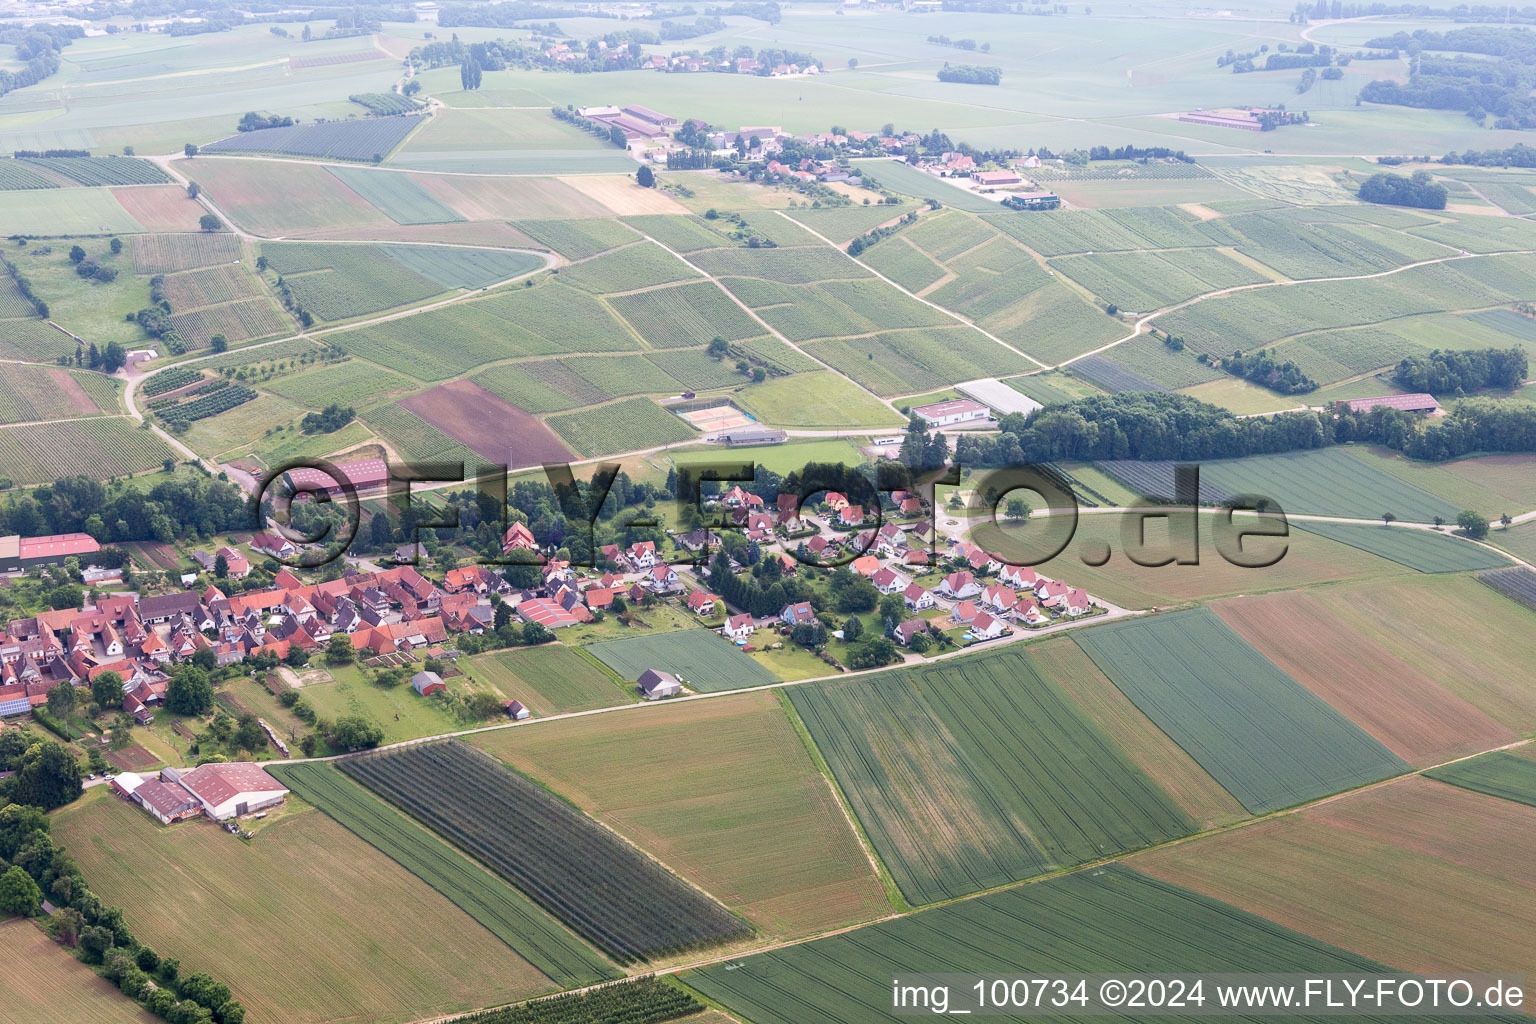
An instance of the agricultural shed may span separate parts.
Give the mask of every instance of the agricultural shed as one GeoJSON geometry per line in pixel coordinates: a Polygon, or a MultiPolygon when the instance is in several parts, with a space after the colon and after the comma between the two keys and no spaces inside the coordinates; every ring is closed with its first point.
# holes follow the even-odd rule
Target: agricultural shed
{"type": "Polygon", "coordinates": [[[426,696],[446,690],[446,684],[436,672],[428,671],[421,671],[412,676],[412,686],[419,694],[426,696]]]}
{"type": "Polygon", "coordinates": [[[205,764],[180,774],[179,785],[195,797],[211,818],[222,820],[260,810],[281,803],[289,791],[257,764],[248,762],[205,764]]]}
{"type": "Polygon", "coordinates": [[[681,683],[677,678],[669,673],[648,669],[638,679],[638,689],[647,700],[656,700],[681,694],[681,683]]]}
{"type": "Polygon", "coordinates": [[[984,378],[955,385],[957,392],[986,405],[998,414],[1019,413],[1027,415],[1043,407],[1043,405],[995,378],[984,378]]]}

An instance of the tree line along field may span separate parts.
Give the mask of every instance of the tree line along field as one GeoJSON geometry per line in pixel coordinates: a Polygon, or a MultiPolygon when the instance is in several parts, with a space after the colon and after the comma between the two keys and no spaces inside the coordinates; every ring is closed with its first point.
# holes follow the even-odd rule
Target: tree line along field
{"type": "Polygon", "coordinates": [[[1529,847],[1536,834],[1536,808],[1414,776],[1249,827],[1138,856],[1132,862],[1139,870],[1291,926],[1319,939],[1414,973],[1499,970],[1510,964],[1529,965],[1535,956],[1528,903],[1520,896],[1533,882],[1529,847]],[[1395,899],[1392,893],[1415,892],[1414,899],[1395,899]]]}
{"type": "Polygon", "coordinates": [[[58,421],[40,424],[0,428],[0,473],[21,485],[48,483],[61,477],[83,475],[98,479],[135,473],[159,465],[174,454],[156,434],[138,428],[134,422],[124,417],[104,416],[90,419],[58,421]]]}
{"type": "Polygon", "coordinates": [[[788,719],[778,694],[759,692],[710,701],[673,704],[637,716],[597,715],[526,729],[497,730],[477,735],[473,742],[552,789],[716,897],[771,936],[802,935],[879,917],[890,910],[874,868],[836,800],[836,796],[788,719]],[[641,778],[667,778],[664,787],[636,786],[641,778]]]}
{"type": "Polygon", "coordinates": [[[5,1005],[0,1008],[0,1024],[22,1024],[43,1019],[65,1019],[83,1024],[149,1024],[158,1019],[146,1009],[127,999],[107,980],[98,976],[39,928],[20,918],[13,918],[0,925],[0,938],[15,960],[7,980],[5,1005]]]}
{"type": "Polygon", "coordinates": [[[514,887],[477,864],[328,763],[303,763],[281,766],[273,770],[282,783],[448,899],[563,988],[578,987],[621,976],[619,972],[598,953],[543,912],[514,887]]]}
{"type": "Polygon", "coordinates": [[[656,669],[677,675],[687,687],[698,692],[714,692],[769,684],[777,681],[777,677],[765,667],[738,650],[734,645],[711,631],[700,629],[685,629],[666,633],[604,641],[587,646],[583,649],[627,681],[635,680],[648,669],[656,669]]]}
{"type": "Polygon", "coordinates": [[[1193,832],[1193,821],[1085,716],[1026,654],[1010,649],[925,668],[791,688],[790,698],[831,767],[868,835],[908,900],[916,905],[956,897],[1193,832]]]}
{"type": "Polygon", "coordinates": [[[392,750],[340,762],[342,769],[474,855],[621,963],[641,961],[750,937],[750,926],[550,793],[482,753],[453,740],[392,750]]]}
{"type": "Polygon", "coordinates": [[[619,982],[515,1006],[498,1008],[452,1018],[443,1024],[604,1024],[654,1024],[686,1017],[698,1024],[722,1024],[727,1019],[715,1011],[706,1009],[693,995],[682,988],[652,976],[645,976],[632,980],[619,982]]]}
{"type": "Polygon", "coordinates": [[[405,317],[335,333],[328,339],[362,358],[427,381],[441,381],[460,375],[484,363],[507,358],[580,352],[588,353],[638,351],[639,343],[595,297],[547,277],[530,288],[501,289],[482,299],[455,303],[405,317]]]}
{"type": "Polygon", "coordinates": [[[1106,624],[1075,637],[1082,648],[1126,696],[1242,803],[1250,813],[1261,814],[1407,771],[1406,763],[1267,660],[1208,610],[1198,609],[1106,624]]]}
{"type": "Polygon", "coordinates": [[[758,1024],[859,1024],[890,1019],[892,979],[911,971],[914,951],[920,951],[924,971],[1022,977],[1071,972],[1129,972],[1154,962],[1162,972],[1310,972],[1375,973],[1383,969],[1379,963],[1189,890],[1114,864],[1031,885],[1020,886],[849,932],[686,973],[682,979],[691,987],[758,1024]]]}
{"type": "Polygon", "coordinates": [[[122,907],[134,934],[148,946],[180,953],[184,972],[205,971],[226,984],[254,1018],[314,1024],[370,1018],[385,1022],[402,1022],[538,995],[554,988],[550,980],[425,883],[321,813],[294,809],[267,823],[250,843],[232,842],[229,835],[205,820],[162,829],[139,808],[101,791],[55,814],[51,834],[68,849],[105,904],[122,907]],[[159,873],[142,871],[145,863],[162,865],[159,873]],[[165,886],[165,872],[175,876],[178,884],[165,886]]]}

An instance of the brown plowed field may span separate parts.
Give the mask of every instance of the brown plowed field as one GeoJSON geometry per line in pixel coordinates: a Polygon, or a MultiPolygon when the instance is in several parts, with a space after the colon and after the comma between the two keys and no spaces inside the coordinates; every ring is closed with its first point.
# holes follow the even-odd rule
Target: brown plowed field
{"type": "Polygon", "coordinates": [[[47,372],[56,387],[59,397],[81,415],[90,415],[100,411],[96,403],[87,395],[79,382],[64,369],[49,368],[47,372]]]}
{"type": "Polygon", "coordinates": [[[1404,759],[1417,766],[1430,765],[1511,742],[1516,735],[1480,709],[1450,691],[1420,665],[1398,655],[1352,627],[1312,591],[1293,591],[1216,601],[1211,606],[1222,619],[1265,656],[1404,759]]]}
{"type": "Polygon", "coordinates": [[[1200,891],[1298,930],[1400,968],[1416,972],[1462,970],[1530,973],[1536,966],[1536,860],[1529,854],[1536,841],[1536,809],[1413,777],[1332,801],[1296,815],[1127,858],[1130,867],[1200,891]]]}
{"type": "Polygon", "coordinates": [[[206,211],[199,202],[189,197],[183,187],[173,184],[164,185],[120,187],[111,190],[112,194],[122,207],[149,232],[198,231],[200,218],[206,211]]]}
{"type": "Polygon", "coordinates": [[[524,410],[507,402],[469,380],[457,380],[401,400],[400,405],[475,452],[499,464],[514,468],[571,460],[574,455],[543,422],[524,410]]]}

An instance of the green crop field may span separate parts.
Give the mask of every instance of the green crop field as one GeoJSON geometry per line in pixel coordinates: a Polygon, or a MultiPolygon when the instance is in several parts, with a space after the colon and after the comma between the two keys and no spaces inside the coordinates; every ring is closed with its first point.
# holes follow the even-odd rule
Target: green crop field
{"type": "Polygon", "coordinates": [[[1011,374],[1031,367],[1027,361],[968,326],[952,326],[887,332],[863,338],[810,342],[802,348],[881,397],[938,390],[958,381],[1011,374]]]}
{"type": "Polygon", "coordinates": [[[694,439],[698,434],[683,421],[662,409],[648,398],[634,398],[584,412],[566,413],[549,417],[548,423],[581,457],[590,458],[669,445],[694,439]]]}
{"type": "Polygon", "coordinates": [[[661,215],[643,215],[623,218],[623,222],[638,231],[651,237],[664,246],[677,252],[686,253],[731,245],[734,241],[721,231],[715,230],[704,218],[661,215]]]}
{"type": "Polygon", "coordinates": [[[334,403],[354,407],[375,402],[396,392],[405,391],[417,386],[406,377],[353,360],[349,360],[340,364],[325,366],[294,375],[281,377],[265,386],[267,390],[307,407],[320,409],[334,403]]]}
{"type": "Polygon", "coordinates": [[[792,687],[789,695],[907,900],[917,905],[967,894],[1118,852],[1155,844],[1192,831],[1195,826],[1161,789],[1130,762],[1023,653],[1011,648],[939,665],[838,682],[792,687]]]}
{"type": "Polygon", "coordinates": [[[1407,228],[1410,233],[1457,249],[1480,253],[1536,249],[1536,224],[1524,219],[1450,214],[1450,221],[1427,226],[1407,228]]]}
{"type": "Polygon", "coordinates": [[[1372,520],[1389,511],[1404,521],[1429,522],[1436,514],[1453,521],[1459,509],[1442,499],[1370,465],[1337,448],[1205,462],[1201,466],[1202,480],[1230,494],[1259,494],[1272,498],[1283,510],[1294,513],[1351,516],[1372,520]]]}
{"type": "Polygon", "coordinates": [[[267,297],[260,296],[171,314],[172,325],[191,349],[199,349],[208,347],[214,334],[224,334],[228,342],[235,344],[245,341],[282,334],[291,330],[292,321],[267,297]]]}
{"type": "Polygon", "coordinates": [[[261,248],[270,268],[282,277],[303,307],[321,320],[336,321],[418,302],[446,291],[447,287],[427,278],[389,257],[389,248],[383,246],[310,243],[265,243],[261,248]]]}
{"type": "Polygon", "coordinates": [[[430,194],[409,175],[388,171],[338,166],[331,166],[326,169],[397,223],[406,225],[445,223],[465,220],[460,215],[430,194]]]}
{"type": "Polygon", "coordinates": [[[477,464],[484,461],[469,449],[418,416],[394,402],[361,412],[361,418],[404,457],[423,460],[460,461],[477,464]]]}
{"type": "Polygon", "coordinates": [[[820,368],[820,364],[776,338],[764,337],[737,343],[735,347],[748,356],[749,360],[755,363],[760,362],[770,369],[777,369],[786,373],[810,372],[820,368]]]}
{"type": "Polygon", "coordinates": [[[0,476],[9,477],[18,484],[47,483],[61,477],[81,475],[99,479],[124,475],[157,466],[174,453],[159,437],[126,418],[114,416],[0,428],[0,476]]]}
{"type": "Polygon", "coordinates": [[[637,235],[618,221],[610,219],[585,219],[581,220],[560,220],[518,221],[514,226],[538,242],[571,260],[583,259],[638,240],[637,235]]]}
{"type": "Polygon", "coordinates": [[[1009,978],[1128,970],[1128,965],[1156,964],[1158,970],[1196,972],[1249,972],[1272,971],[1374,973],[1384,969],[1377,963],[1192,891],[1148,877],[1117,864],[969,900],[859,930],[712,966],[683,976],[689,986],[758,1024],[843,1024],[891,1019],[892,979],[910,973],[916,956],[924,971],[1009,978]]]}
{"type": "Polygon", "coordinates": [[[255,278],[242,267],[231,265],[217,265],[209,267],[165,275],[163,283],[166,298],[176,311],[255,297],[262,294],[255,278]]]}
{"type": "Polygon", "coordinates": [[[275,777],[362,840],[426,883],[561,986],[574,987],[620,977],[621,973],[590,947],[543,912],[510,884],[488,871],[329,764],[303,763],[274,768],[275,777]]]}
{"type": "Polygon", "coordinates": [[[68,1020],[77,1024],[150,1024],[159,1019],[139,1004],[120,993],[114,985],[97,975],[66,948],[49,938],[46,932],[22,918],[11,918],[0,924],[0,940],[11,953],[15,962],[7,982],[6,1005],[0,1017],[7,1024],[26,1024],[31,1021],[50,1019],[68,1020]]]}
{"type": "Polygon", "coordinates": [[[481,386],[518,407],[533,413],[557,412],[578,406],[596,404],[604,401],[610,396],[579,375],[562,360],[551,359],[497,364],[475,375],[473,380],[481,386]]]}
{"type": "Polygon", "coordinates": [[[674,394],[681,390],[679,383],[645,355],[606,355],[608,356],[575,357],[562,360],[565,365],[610,399],[638,394],[674,394]]]}
{"type": "Polygon", "coordinates": [[[558,272],[563,283],[599,294],[625,292],[695,278],[700,276],[686,264],[653,243],[643,242],[600,255],[562,269],[558,272]]]}
{"type": "Polygon", "coordinates": [[[734,397],[734,401],[746,411],[765,423],[788,427],[824,427],[873,428],[902,426],[901,416],[842,377],[823,371],[787,377],[770,378],[761,384],[753,384],[734,397]]]}
{"type": "Polygon", "coordinates": [[[773,673],[741,652],[731,643],[709,630],[696,628],[646,636],[604,641],[588,645],[585,650],[626,680],[633,682],[648,668],[669,672],[680,678],[687,688],[700,692],[715,692],[768,684],[777,681],[773,673]]]}
{"type": "Polygon", "coordinates": [[[1365,373],[1393,365],[1418,348],[1415,344],[1389,329],[1369,327],[1312,334],[1286,342],[1276,349],[1277,358],[1296,362],[1304,373],[1324,386],[1365,373]]]}
{"type": "Polygon", "coordinates": [[[864,251],[859,258],[879,273],[910,291],[918,292],[938,281],[945,273],[945,268],[930,258],[928,254],[900,236],[886,239],[864,251]]]}
{"type": "Polygon", "coordinates": [[[452,304],[425,312],[330,335],[329,340],[373,362],[430,382],[454,378],[481,364],[501,359],[568,352],[617,352],[638,350],[638,342],[608,310],[589,294],[551,281],[533,287],[499,290],[482,299],[452,304]]]}
{"type": "Polygon", "coordinates": [[[140,274],[172,273],[178,271],[233,262],[241,257],[241,244],[238,236],[223,233],[201,234],[152,234],[135,237],[127,242],[132,255],[134,272],[140,274]]]}
{"type": "Polygon", "coordinates": [[[1388,228],[1362,224],[1302,223],[1278,213],[1252,213],[1233,216],[1216,223],[1231,236],[1231,243],[1237,250],[1295,280],[1379,272],[1410,263],[1454,255],[1448,247],[1388,228]]]}
{"type": "Polygon", "coordinates": [[[1151,311],[1210,291],[1268,280],[1263,274],[1215,249],[1194,249],[1165,254],[1154,252],[1110,253],[1064,258],[1053,261],[1052,266],[1081,284],[1103,300],[1128,310],[1151,311]]]}
{"type": "Polygon", "coordinates": [[[1160,341],[1148,335],[1138,336],[1103,353],[1071,364],[1071,371],[1109,389],[1104,380],[1091,374],[1088,364],[1095,360],[1103,360],[1132,372],[1152,384],[1146,390],[1162,388],[1175,389],[1221,379],[1225,376],[1221,371],[1199,363],[1190,351],[1173,351],[1160,341]]]}
{"type": "Polygon", "coordinates": [[[1392,528],[1383,524],[1357,525],[1332,522],[1297,520],[1291,526],[1350,545],[1424,573],[1456,572],[1496,568],[1510,564],[1509,560],[1495,552],[1454,537],[1430,531],[1410,528],[1392,528]]]}
{"type": "Polygon", "coordinates": [[[1207,609],[1197,609],[1107,624],[1075,635],[1078,643],[1120,690],[1245,806],[1251,813],[1260,814],[1378,780],[1408,769],[1405,763],[1259,654],[1207,609]]]}
{"type": "Polygon", "coordinates": [[[1424,773],[1428,777],[1451,785],[1536,807],[1536,761],[1529,757],[1498,751],[1429,770],[1424,773]]]}
{"type": "Polygon", "coordinates": [[[625,688],[623,682],[578,650],[559,644],[547,644],[543,646],[484,654],[467,661],[464,666],[467,674],[486,681],[509,699],[518,699],[538,715],[545,715],[610,706],[636,700],[633,687],[625,688]]]}
{"type": "Polygon", "coordinates": [[[771,935],[804,935],[882,916],[888,909],[879,881],[833,792],[786,715],[778,694],[761,692],[704,702],[689,702],[651,709],[642,715],[598,715],[549,724],[536,729],[515,728],[480,734],[472,741],[552,789],[703,888],[771,935]],[[634,780],[654,775],[668,779],[666,786],[637,788],[634,780]]]}
{"type": "Polygon", "coordinates": [[[294,811],[266,824],[250,843],[239,842],[207,820],[164,829],[137,807],[101,791],[67,808],[53,820],[52,836],[67,846],[102,902],[121,907],[135,935],[146,944],[180,957],[185,971],[205,971],[226,984],[254,1018],[314,1024],[370,1018],[383,1022],[404,1022],[540,994],[554,987],[549,979],[428,885],[318,811],[294,811]],[[139,869],[152,862],[182,881],[167,888],[157,873],[139,869]]]}
{"type": "Polygon", "coordinates": [[[0,425],[118,412],[121,382],[98,373],[19,364],[8,368],[0,378],[0,425]]]}
{"type": "Polygon", "coordinates": [[[531,254],[492,249],[475,249],[455,247],[390,245],[382,250],[387,257],[445,288],[482,289],[532,272],[542,267],[542,261],[531,254]]]}
{"type": "Polygon", "coordinates": [[[869,206],[855,206],[814,209],[800,208],[789,213],[790,217],[835,243],[843,244],[890,221],[894,221],[912,211],[915,207],[910,204],[874,204],[869,206]]]}
{"type": "Polygon", "coordinates": [[[747,380],[735,366],[735,362],[715,358],[698,349],[689,349],[649,353],[644,358],[659,368],[679,384],[679,390],[699,391],[741,385],[747,380]]]}
{"type": "Polygon", "coordinates": [[[144,228],[117,200],[109,190],[98,188],[57,188],[55,189],[0,192],[0,220],[9,232],[36,237],[99,235],[143,232],[144,228]]]}
{"type": "Polygon", "coordinates": [[[609,300],[612,307],[654,348],[672,348],[704,345],[718,335],[734,342],[765,333],[756,321],[713,282],[697,282],[616,296],[609,300]]]}
{"type": "Polygon", "coordinates": [[[820,246],[787,248],[725,248],[705,250],[689,255],[689,262],[711,275],[755,278],[782,284],[805,284],[813,282],[871,277],[870,272],[858,262],[831,248],[820,246]]]}

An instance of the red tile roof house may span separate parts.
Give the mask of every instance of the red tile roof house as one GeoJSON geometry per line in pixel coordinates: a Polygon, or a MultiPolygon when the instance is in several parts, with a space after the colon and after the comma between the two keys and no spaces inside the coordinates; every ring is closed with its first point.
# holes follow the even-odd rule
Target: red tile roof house
{"type": "Polygon", "coordinates": [[[880,593],[889,594],[904,590],[906,585],[904,580],[889,568],[882,568],[871,576],[871,582],[880,593]]]}
{"type": "Polygon", "coordinates": [[[1040,626],[1050,623],[1050,618],[1039,607],[1033,598],[1023,597],[1014,607],[1013,612],[1015,619],[1031,626],[1040,626]]]}
{"type": "Polygon", "coordinates": [[[230,547],[226,546],[218,549],[216,556],[222,556],[226,559],[228,579],[242,579],[250,573],[250,566],[246,557],[238,551],[230,547]]]}
{"type": "Polygon", "coordinates": [[[520,550],[537,551],[538,547],[537,541],[527,526],[519,522],[513,522],[504,534],[502,549],[504,554],[520,550]]]}
{"type": "Polygon", "coordinates": [[[1078,617],[1087,613],[1093,608],[1087,592],[1079,588],[1070,590],[1064,597],[1063,604],[1065,614],[1072,617],[1078,617]]]}
{"type": "Polygon", "coordinates": [[[298,551],[297,546],[286,539],[271,533],[259,533],[252,537],[250,544],[251,550],[256,553],[269,555],[276,558],[285,559],[293,557],[298,551]]]}
{"type": "Polygon", "coordinates": [[[980,612],[970,624],[970,630],[973,635],[985,639],[991,639],[1002,635],[1008,631],[1007,623],[985,612],[980,612]]]}
{"type": "Polygon", "coordinates": [[[907,586],[903,594],[906,606],[911,610],[918,611],[934,607],[935,601],[933,594],[918,583],[914,582],[907,586]]]}
{"type": "Polygon", "coordinates": [[[967,624],[975,620],[979,613],[974,602],[967,600],[958,602],[951,610],[950,617],[952,622],[960,624],[967,624]]]}
{"type": "Polygon", "coordinates": [[[880,561],[875,555],[863,555],[853,561],[850,566],[853,571],[866,577],[871,577],[880,570],[880,561]]]}
{"type": "Polygon", "coordinates": [[[717,600],[716,595],[703,590],[694,590],[688,596],[686,603],[689,610],[698,615],[705,616],[712,614],[717,600]]]}
{"type": "Polygon", "coordinates": [[[967,571],[959,571],[946,576],[939,586],[940,593],[947,597],[958,599],[971,597],[981,592],[981,587],[975,580],[971,573],[967,571]]]}
{"type": "Polygon", "coordinates": [[[745,639],[753,634],[756,628],[751,614],[741,614],[728,617],[721,631],[723,636],[733,639],[745,639]]]}
{"type": "Polygon", "coordinates": [[[837,510],[836,522],[841,526],[854,527],[863,523],[865,516],[863,505],[845,505],[837,510]]]}
{"type": "Polygon", "coordinates": [[[630,546],[626,552],[626,557],[636,570],[644,571],[652,568],[657,562],[657,554],[654,542],[650,541],[641,541],[630,546]]]}
{"type": "Polygon", "coordinates": [[[670,593],[681,589],[682,585],[679,576],[671,566],[659,565],[651,569],[644,585],[656,593],[670,593]]]}

